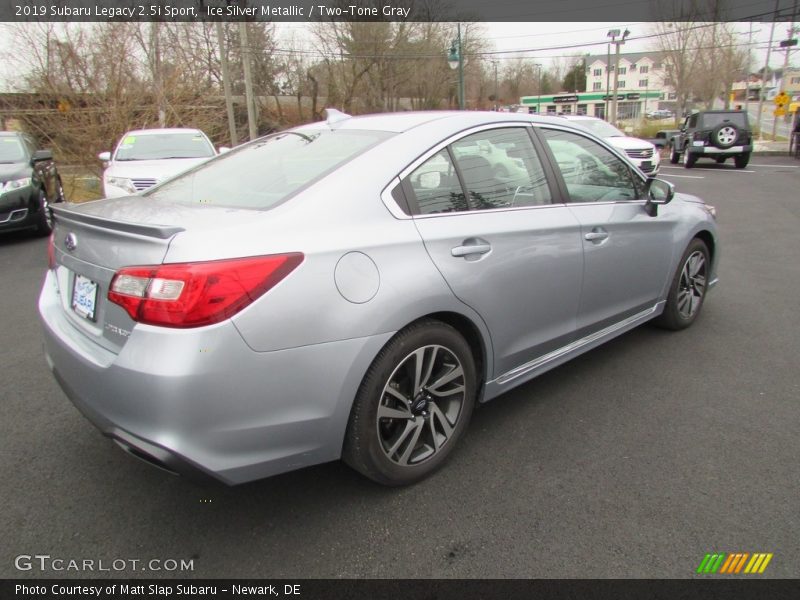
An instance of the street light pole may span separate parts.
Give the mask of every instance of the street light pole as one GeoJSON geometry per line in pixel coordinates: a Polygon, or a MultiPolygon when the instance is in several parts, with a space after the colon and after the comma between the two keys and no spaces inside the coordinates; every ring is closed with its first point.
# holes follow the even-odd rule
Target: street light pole
{"type": "MultiPolygon", "coordinates": [[[[609,110],[610,88],[610,42],[607,45],[607,60],[605,65],[606,71],[606,94],[604,112],[604,119],[608,122],[610,118],[609,110]]],[[[618,29],[616,30],[612,30],[608,32],[607,37],[611,37],[613,38],[620,34],[618,29]]]]}
{"type": "Polygon", "coordinates": [[[459,109],[463,111],[465,107],[464,88],[463,57],[462,47],[461,30],[460,21],[457,25],[457,39],[452,43],[448,57],[448,63],[452,70],[458,68],[459,81],[458,79],[459,95],[459,109]]]}
{"type": "Polygon", "coordinates": [[[534,65],[538,71],[538,80],[537,111],[537,115],[541,115],[541,111],[542,79],[542,63],[535,63],[534,65]]]}

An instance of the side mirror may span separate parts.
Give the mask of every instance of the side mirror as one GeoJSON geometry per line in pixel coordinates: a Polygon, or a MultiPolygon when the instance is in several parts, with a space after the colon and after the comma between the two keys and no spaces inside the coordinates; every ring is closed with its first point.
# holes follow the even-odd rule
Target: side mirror
{"type": "Polygon", "coordinates": [[[652,217],[657,216],[657,206],[667,204],[674,198],[674,185],[666,181],[652,177],[647,180],[645,188],[647,200],[645,204],[645,209],[648,215],[652,217]]]}
{"type": "Polygon", "coordinates": [[[32,156],[32,162],[34,163],[44,161],[48,161],[53,159],[52,151],[48,150],[37,150],[32,156]]]}
{"type": "Polygon", "coordinates": [[[232,149],[230,147],[222,146],[221,145],[218,149],[218,154],[223,154],[228,152],[232,149]]]}
{"type": "Polygon", "coordinates": [[[102,152],[97,155],[99,160],[105,162],[110,162],[111,158],[111,153],[107,151],[103,152],[102,152]]]}

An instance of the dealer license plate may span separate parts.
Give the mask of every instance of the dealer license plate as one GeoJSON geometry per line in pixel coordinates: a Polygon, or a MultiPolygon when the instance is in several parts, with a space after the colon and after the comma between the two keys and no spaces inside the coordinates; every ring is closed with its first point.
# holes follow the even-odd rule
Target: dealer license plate
{"type": "Polygon", "coordinates": [[[644,170],[648,170],[652,169],[652,162],[650,161],[643,161],[641,164],[641,169],[644,170]]]}
{"type": "Polygon", "coordinates": [[[87,278],[81,275],[76,274],[74,283],[72,299],[72,307],[75,312],[81,316],[92,321],[95,321],[95,316],[97,293],[98,284],[87,278]]]}

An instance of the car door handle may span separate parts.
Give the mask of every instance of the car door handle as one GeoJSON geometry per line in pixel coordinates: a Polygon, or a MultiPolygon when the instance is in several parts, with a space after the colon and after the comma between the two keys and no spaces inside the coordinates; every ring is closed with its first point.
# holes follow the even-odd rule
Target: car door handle
{"type": "Polygon", "coordinates": [[[585,240],[597,243],[606,240],[609,236],[608,232],[600,228],[595,228],[590,232],[584,235],[585,240]]]}
{"type": "Polygon", "coordinates": [[[454,257],[466,257],[474,255],[480,255],[485,254],[491,251],[491,245],[487,243],[480,243],[466,244],[458,246],[451,249],[451,255],[454,257]]]}

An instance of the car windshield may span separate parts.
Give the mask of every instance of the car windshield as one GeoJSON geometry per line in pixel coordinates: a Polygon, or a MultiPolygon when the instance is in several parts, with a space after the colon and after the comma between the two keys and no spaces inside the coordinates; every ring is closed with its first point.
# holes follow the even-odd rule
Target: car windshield
{"type": "Polygon", "coordinates": [[[129,134],[124,137],[117,149],[115,160],[120,161],[151,160],[210,157],[214,155],[213,148],[204,136],[196,132],[186,133],[129,134]]]}
{"type": "Polygon", "coordinates": [[[605,138],[612,137],[625,137],[625,134],[612,125],[602,120],[586,119],[577,119],[572,121],[573,124],[579,127],[589,131],[599,137],[605,138]]]}
{"type": "Polygon", "coordinates": [[[724,122],[729,122],[740,127],[746,127],[745,113],[741,112],[731,112],[727,113],[705,113],[703,117],[703,126],[709,128],[715,127],[724,122]]]}
{"type": "Polygon", "coordinates": [[[0,143],[0,162],[7,163],[20,162],[25,159],[25,154],[22,146],[19,140],[15,137],[2,137],[0,143]]]}
{"type": "Polygon", "coordinates": [[[301,189],[392,135],[388,132],[352,130],[305,130],[299,131],[285,131],[244,145],[214,160],[199,166],[172,180],[143,194],[158,201],[241,208],[264,209],[271,208],[301,189]]]}

